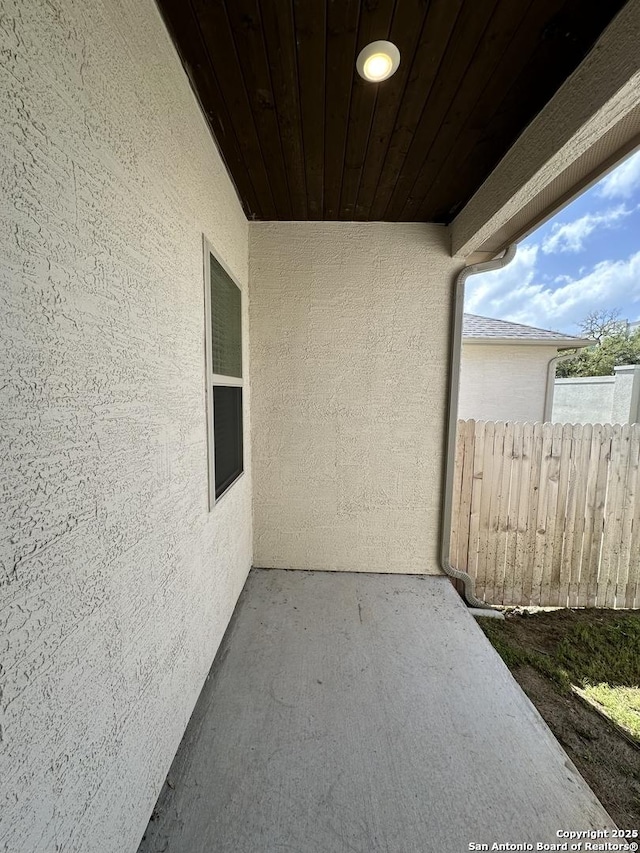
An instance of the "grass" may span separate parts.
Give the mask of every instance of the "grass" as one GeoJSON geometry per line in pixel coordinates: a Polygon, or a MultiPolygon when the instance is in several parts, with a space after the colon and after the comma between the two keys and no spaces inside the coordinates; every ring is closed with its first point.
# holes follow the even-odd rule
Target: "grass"
{"type": "Polygon", "coordinates": [[[602,712],[635,738],[640,741],[640,689],[633,687],[610,687],[606,682],[585,687],[582,692],[586,697],[599,706],[602,712]]]}
{"type": "MultiPolygon", "coordinates": [[[[586,697],[597,704],[604,714],[640,741],[640,617],[633,615],[607,619],[580,617],[590,611],[580,611],[574,624],[567,620],[565,630],[543,650],[518,636],[509,620],[478,619],[480,626],[510,669],[528,665],[552,681],[558,690],[564,693],[576,687],[586,697]]],[[[538,616],[530,615],[527,620],[535,620],[538,616]]]]}

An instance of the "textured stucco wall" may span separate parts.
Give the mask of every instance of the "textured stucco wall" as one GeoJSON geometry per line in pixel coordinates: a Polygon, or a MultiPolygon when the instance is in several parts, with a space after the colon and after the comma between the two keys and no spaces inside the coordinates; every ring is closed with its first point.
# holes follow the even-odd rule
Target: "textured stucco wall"
{"type": "Polygon", "coordinates": [[[210,515],[208,511],[204,386],[202,232],[206,233],[241,282],[247,284],[247,223],[153,1],[3,0],[0,18],[0,217],[1,459],[2,523],[0,546],[0,850],[22,853],[134,852],[251,563],[251,478],[247,472],[210,515]]]}
{"type": "Polygon", "coordinates": [[[612,423],[638,423],[640,416],[640,366],[636,365],[615,366],[615,386],[613,395],[611,417],[612,423]]]}
{"type": "Polygon", "coordinates": [[[638,386],[640,382],[640,368],[631,367],[617,369],[615,376],[579,377],[556,379],[554,388],[553,415],[554,422],[569,423],[621,423],[638,422],[638,386]]]}
{"type": "Polygon", "coordinates": [[[592,377],[561,379],[555,379],[552,415],[552,421],[559,423],[610,423],[611,419],[615,382],[613,375],[603,377],[592,377]]]}
{"type": "Polygon", "coordinates": [[[448,254],[448,235],[444,227],[423,225],[319,223],[258,223],[250,225],[250,302],[254,483],[254,564],[263,567],[382,572],[437,573],[450,316],[454,274],[461,268],[448,254]]]}
{"type": "Polygon", "coordinates": [[[548,361],[558,354],[556,347],[517,345],[469,344],[464,343],[462,349],[461,372],[458,417],[464,419],[537,422],[543,420],[548,361]]]}

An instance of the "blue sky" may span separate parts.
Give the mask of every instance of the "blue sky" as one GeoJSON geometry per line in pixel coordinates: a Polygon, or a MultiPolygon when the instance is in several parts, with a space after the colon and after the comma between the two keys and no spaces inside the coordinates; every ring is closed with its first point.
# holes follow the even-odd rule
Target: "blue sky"
{"type": "Polygon", "coordinates": [[[638,151],[519,244],[515,259],[504,270],[470,277],[466,286],[465,310],[469,312],[575,334],[579,332],[579,322],[592,310],[620,308],[621,319],[640,320],[640,151],[638,151]]]}

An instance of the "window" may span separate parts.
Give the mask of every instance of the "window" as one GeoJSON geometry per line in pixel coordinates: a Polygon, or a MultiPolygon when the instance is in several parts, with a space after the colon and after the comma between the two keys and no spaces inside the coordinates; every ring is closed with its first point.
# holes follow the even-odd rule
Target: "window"
{"type": "Polygon", "coordinates": [[[206,355],[209,485],[209,505],[211,509],[217,500],[224,494],[243,472],[242,339],[242,299],[240,289],[215,256],[208,242],[204,239],[205,306],[206,322],[206,355]]]}

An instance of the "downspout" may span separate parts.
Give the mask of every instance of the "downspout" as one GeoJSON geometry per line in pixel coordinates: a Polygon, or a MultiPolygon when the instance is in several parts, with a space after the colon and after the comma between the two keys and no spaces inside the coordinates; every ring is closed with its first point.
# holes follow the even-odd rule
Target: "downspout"
{"type": "Polygon", "coordinates": [[[552,409],[554,393],[556,365],[561,362],[575,358],[579,353],[579,349],[573,352],[564,354],[559,354],[551,358],[548,363],[547,370],[547,376],[544,403],[543,418],[543,422],[550,422],[552,415],[552,409]]]}
{"type": "Polygon", "coordinates": [[[484,615],[503,614],[475,597],[474,581],[468,574],[453,567],[450,561],[450,542],[453,500],[453,486],[456,449],[456,439],[462,341],[465,285],[467,278],[471,275],[493,271],[504,268],[516,255],[516,244],[511,244],[500,257],[488,262],[473,264],[466,267],[457,275],[454,287],[454,307],[450,356],[450,373],[447,436],[447,448],[442,512],[440,564],[445,574],[464,583],[464,598],[470,607],[482,609],[484,615]]]}

